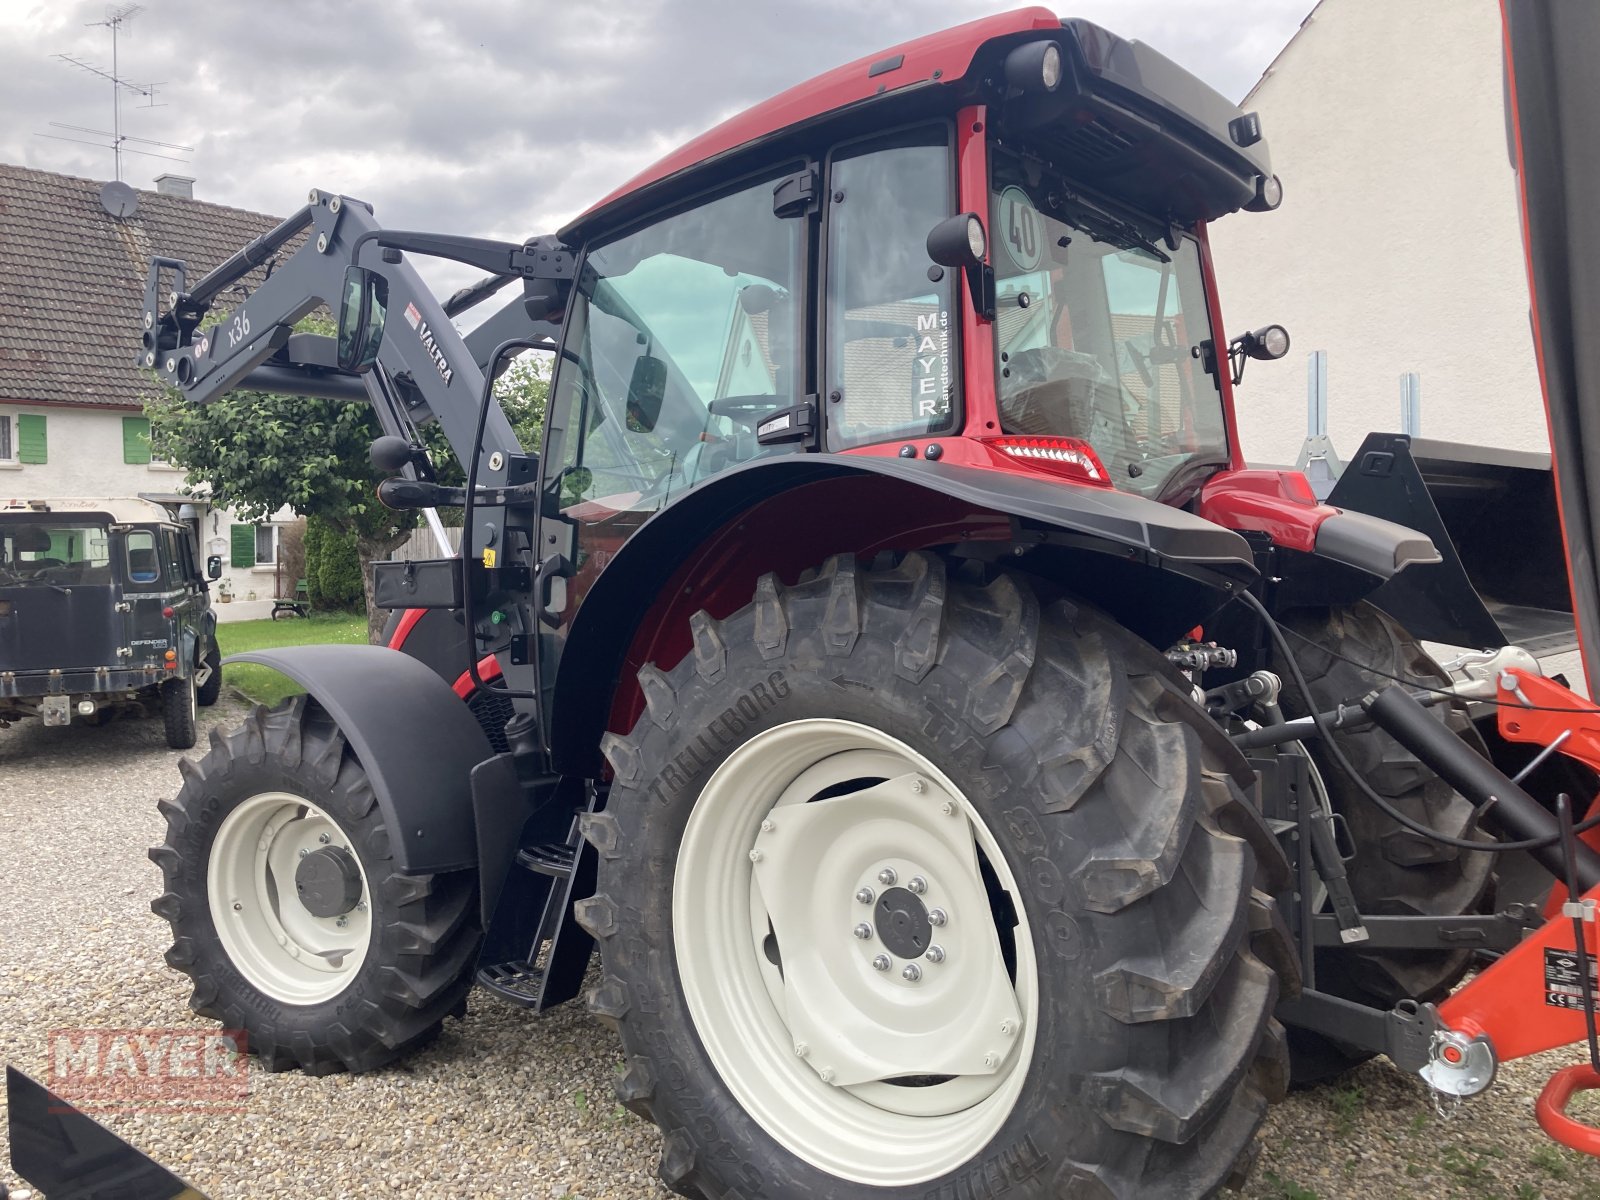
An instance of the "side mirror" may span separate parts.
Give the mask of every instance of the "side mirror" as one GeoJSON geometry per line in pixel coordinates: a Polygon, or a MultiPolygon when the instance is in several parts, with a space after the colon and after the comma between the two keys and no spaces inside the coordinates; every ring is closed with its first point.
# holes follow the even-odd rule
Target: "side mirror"
{"type": "Polygon", "coordinates": [[[995,315],[995,285],[993,271],[986,263],[987,237],[982,220],[976,213],[962,213],[939,222],[928,234],[927,247],[930,259],[941,266],[961,269],[965,276],[974,308],[984,319],[992,321],[995,315]]]}
{"type": "Polygon", "coordinates": [[[665,395],[667,380],[667,367],[662,359],[643,353],[635,360],[630,379],[626,402],[626,417],[628,428],[634,432],[652,432],[658,422],[665,395]]]}
{"type": "Polygon", "coordinates": [[[1228,348],[1233,383],[1236,387],[1242,380],[1245,364],[1250,359],[1268,361],[1280,359],[1288,353],[1290,346],[1289,334],[1283,326],[1274,324],[1238,336],[1229,343],[1228,348]]]}
{"type": "Polygon", "coordinates": [[[337,363],[341,370],[360,374],[374,366],[381,345],[386,315],[387,295],[387,280],[375,271],[351,265],[346,271],[338,324],[337,363]]]}
{"type": "Polygon", "coordinates": [[[220,555],[212,555],[207,558],[206,573],[208,580],[214,581],[220,578],[223,572],[222,559],[220,555]]]}

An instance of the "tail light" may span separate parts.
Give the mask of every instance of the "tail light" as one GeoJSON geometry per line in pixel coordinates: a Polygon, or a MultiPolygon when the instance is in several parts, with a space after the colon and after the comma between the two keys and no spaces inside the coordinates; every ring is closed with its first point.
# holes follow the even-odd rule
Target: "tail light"
{"type": "Polygon", "coordinates": [[[1075,482],[1109,487],[1113,486],[1108,472],[1091,445],[1079,439],[1053,436],[1004,436],[982,439],[983,444],[1010,464],[1030,468],[1075,482]]]}

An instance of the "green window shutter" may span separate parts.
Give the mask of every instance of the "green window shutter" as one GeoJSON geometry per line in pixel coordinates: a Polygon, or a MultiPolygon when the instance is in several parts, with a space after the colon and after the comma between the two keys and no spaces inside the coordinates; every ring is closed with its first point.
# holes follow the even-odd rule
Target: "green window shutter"
{"type": "Polygon", "coordinates": [[[151,462],[151,427],[149,419],[144,417],[125,417],[122,422],[123,430],[124,462],[130,464],[147,464],[151,462]]]}
{"type": "Polygon", "coordinates": [[[255,527],[247,524],[232,524],[231,529],[231,566],[235,568],[249,568],[255,566],[255,527]]]}
{"type": "Polygon", "coordinates": [[[18,445],[18,462],[25,464],[45,464],[47,460],[46,418],[42,415],[32,414],[22,414],[17,417],[18,445]]]}

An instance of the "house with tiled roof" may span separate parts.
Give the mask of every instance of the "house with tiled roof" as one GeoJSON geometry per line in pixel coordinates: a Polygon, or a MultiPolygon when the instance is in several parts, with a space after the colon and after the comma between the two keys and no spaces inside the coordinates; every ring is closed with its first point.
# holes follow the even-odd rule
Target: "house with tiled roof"
{"type": "Polygon", "coordinates": [[[151,377],[136,364],[147,267],[153,255],[185,260],[194,279],[279,222],[276,217],[192,199],[192,179],[163,175],[154,190],[115,189],[103,202],[105,183],[0,163],[0,503],[78,497],[150,497],[190,506],[184,510],[203,556],[220,555],[233,593],[269,597],[275,590],[276,523],[248,526],[184,488],[184,474],[153,451],[141,400],[154,386],[151,377]]]}

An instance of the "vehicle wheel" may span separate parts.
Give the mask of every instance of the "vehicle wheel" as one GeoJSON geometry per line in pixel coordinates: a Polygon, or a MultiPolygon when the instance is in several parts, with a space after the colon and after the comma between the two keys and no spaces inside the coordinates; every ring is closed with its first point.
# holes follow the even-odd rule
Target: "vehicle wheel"
{"type": "Polygon", "coordinates": [[[198,764],[184,761],[184,786],[174,801],[162,803],[168,835],[149,855],[163,870],[165,890],[151,908],[171,924],[174,940],[165,960],[194,981],[190,1005],[196,1012],[247,1032],[247,1046],[272,1071],[298,1066],[314,1074],[379,1067],[425,1042],[464,1001],[481,937],[475,871],[416,876],[397,874],[387,831],[366,774],[330,716],[303,695],[269,711],[260,707],[230,733],[213,730],[211,749],[198,764]]]}
{"type": "Polygon", "coordinates": [[[190,749],[197,743],[196,691],[193,676],[165,680],[160,686],[160,703],[166,743],[172,749],[190,749]]]}
{"type": "Polygon", "coordinates": [[[207,639],[205,652],[202,657],[202,664],[211,672],[204,683],[198,686],[196,695],[198,706],[209,707],[215,705],[221,694],[223,675],[220,649],[214,637],[207,639]]]}
{"type": "MultiPolygon", "coordinates": [[[[1425,840],[1384,816],[1314,741],[1309,745],[1333,807],[1345,820],[1358,855],[1348,866],[1348,879],[1362,912],[1372,915],[1458,915],[1482,911],[1491,894],[1493,856],[1460,851],[1425,840]]],[[[1406,630],[1376,607],[1363,603],[1350,607],[1296,610],[1279,618],[1283,625],[1310,642],[1289,639],[1321,712],[1391,683],[1388,674],[1431,686],[1449,685],[1450,679],[1406,630]]],[[[1447,993],[1469,969],[1472,951],[1356,951],[1339,949],[1319,951],[1318,985],[1325,990],[1386,1009],[1402,999],[1433,1001],[1447,993]]],[[[1406,814],[1454,837],[1465,835],[1474,806],[1379,728],[1370,727],[1337,733],[1337,743],[1368,784],[1406,814]]],[[[1302,1030],[1290,1029],[1296,1084],[1325,1079],[1371,1056],[1302,1030]]],[[[1430,710],[1475,746],[1482,747],[1466,714],[1443,706],[1430,710]]],[[[1305,706],[1292,684],[1284,689],[1283,707],[1290,716],[1305,716],[1305,706]]]]}
{"type": "Polygon", "coordinates": [[[591,1010],[620,1029],[627,1060],[617,1096],[663,1129],[661,1178],[682,1195],[848,1196],[1206,1197],[1249,1161],[1254,1131],[1287,1079],[1281,1028],[1270,1018],[1280,984],[1251,946],[1294,968],[1269,899],[1252,890],[1259,844],[1267,877],[1286,880],[1286,865],[1230,772],[1246,768],[1150,647],[1092,611],[1060,599],[1043,607],[1026,580],[1002,574],[984,587],[947,579],[942,559],[920,553],[872,573],[841,556],[792,589],[764,576],[752,604],[723,622],[696,615],[690,654],[668,674],[648,665],[638,676],[648,708],[629,736],[604,739],[615,778],[606,809],[583,823],[601,858],[597,891],[576,913],[602,947],[604,976],[588,997],[591,1010]]]}

